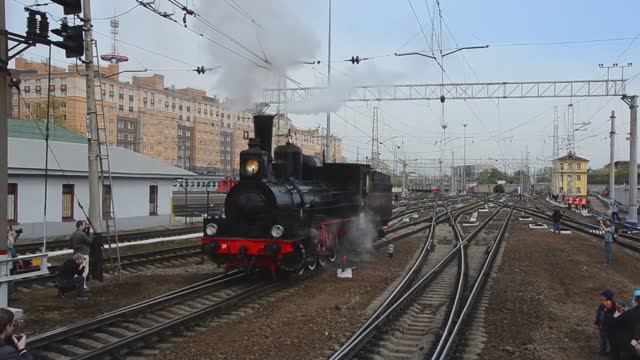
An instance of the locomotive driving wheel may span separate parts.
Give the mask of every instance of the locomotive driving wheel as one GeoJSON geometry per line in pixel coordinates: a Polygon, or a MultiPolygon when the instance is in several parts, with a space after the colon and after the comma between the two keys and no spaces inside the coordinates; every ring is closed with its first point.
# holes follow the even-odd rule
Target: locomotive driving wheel
{"type": "Polygon", "coordinates": [[[325,266],[327,262],[335,262],[336,258],[337,234],[332,232],[327,234],[328,241],[322,249],[321,253],[324,254],[317,257],[318,264],[321,266],[325,266]]]}
{"type": "Polygon", "coordinates": [[[307,268],[311,271],[314,271],[317,267],[318,263],[317,259],[318,260],[316,256],[310,256],[305,259],[305,264],[307,268]]]}

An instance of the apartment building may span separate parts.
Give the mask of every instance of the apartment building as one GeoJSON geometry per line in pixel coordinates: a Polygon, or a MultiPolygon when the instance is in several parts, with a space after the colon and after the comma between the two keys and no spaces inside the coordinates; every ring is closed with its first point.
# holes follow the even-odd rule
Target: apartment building
{"type": "MultiPolygon", "coordinates": [[[[238,173],[239,152],[246,147],[247,140],[253,136],[252,112],[227,110],[219,98],[208,96],[204,90],[192,88],[177,89],[173,86],[166,86],[164,76],[158,73],[148,76],[133,76],[131,82],[119,80],[119,65],[113,64],[96,70],[100,75],[96,82],[96,93],[98,117],[108,144],[119,146],[197,173],[212,173],[234,176],[238,173]]],[[[64,68],[52,66],[50,87],[46,90],[48,65],[17,58],[12,74],[20,79],[21,97],[14,88],[12,95],[12,118],[42,120],[46,118],[47,90],[51,95],[50,117],[55,124],[82,135],[86,135],[86,88],[83,68],[74,64],[64,68]]],[[[286,140],[286,136],[295,136],[291,141],[302,147],[305,153],[321,156],[323,140],[319,130],[299,130],[292,126],[290,118],[280,116],[274,127],[274,142],[286,140]]],[[[341,139],[333,137],[335,161],[342,161],[341,139]]]]}

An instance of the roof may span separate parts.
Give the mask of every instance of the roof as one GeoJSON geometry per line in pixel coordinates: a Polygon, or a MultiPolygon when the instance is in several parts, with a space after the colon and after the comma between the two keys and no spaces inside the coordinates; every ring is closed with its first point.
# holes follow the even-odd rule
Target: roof
{"type": "MultiPolygon", "coordinates": [[[[148,158],[140,154],[127,149],[115,147],[109,147],[111,173],[113,177],[160,178],[171,178],[195,176],[196,174],[167,164],[159,160],[148,158]]],[[[45,159],[45,144],[44,140],[10,137],[8,143],[8,171],[9,175],[27,174],[40,175],[44,173],[45,159]]],[[[54,175],[87,176],[88,160],[88,151],[86,143],[50,141],[49,174],[54,175]]]]}
{"type": "Polygon", "coordinates": [[[573,154],[568,154],[566,155],[561,157],[557,160],[563,161],[565,160],[582,161],[586,161],[588,162],[589,160],[573,154]]]}
{"type": "MultiPolygon", "coordinates": [[[[43,140],[46,125],[42,122],[37,122],[29,120],[24,120],[8,119],[8,129],[9,137],[17,138],[36,139],[43,140]]],[[[55,141],[77,143],[87,144],[87,139],[64,128],[51,124],[49,125],[49,141],[55,141]]]]}

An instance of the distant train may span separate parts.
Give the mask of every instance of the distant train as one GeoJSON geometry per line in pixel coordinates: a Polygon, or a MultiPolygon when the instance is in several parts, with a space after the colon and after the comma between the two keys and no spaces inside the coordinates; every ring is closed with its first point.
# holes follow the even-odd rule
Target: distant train
{"type": "Polygon", "coordinates": [[[217,176],[210,176],[185,179],[175,179],[172,186],[172,191],[178,193],[187,191],[189,193],[206,193],[207,191],[211,193],[227,193],[237,184],[238,180],[233,178],[222,176],[217,176]]]}

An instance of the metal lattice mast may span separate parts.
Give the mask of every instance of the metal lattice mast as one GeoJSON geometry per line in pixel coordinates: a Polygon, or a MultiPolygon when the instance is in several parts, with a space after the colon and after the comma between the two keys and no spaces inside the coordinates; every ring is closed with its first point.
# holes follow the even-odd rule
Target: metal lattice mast
{"type": "Polygon", "coordinates": [[[558,108],[556,105],[554,108],[553,131],[553,141],[552,164],[552,188],[554,193],[558,193],[561,185],[559,183],[559,146],[559,117],[558,108]]]}
{"type": "Polygon", "coordinates": [[[569,158],[568,166],[567,185],[567,194],[572,196],[573,192],[573,184],[574,168],[575,164],[571,157],[575,157],[575,121],[573,108],[573,104],[569,103],[567,111],[567,120],[568,124],[567,131],[568,129],[567,140],[567,146],[569,158]]]}
{"type": "Polygon", "coordinates": [[[371,162],[372,166],[376,166],[376,161],[379,157],[379,149],[378,126],[378,106],[373,107],[371,138],[371,162]]]}

